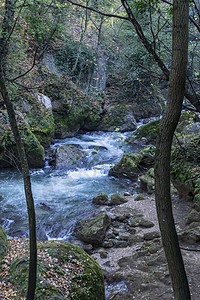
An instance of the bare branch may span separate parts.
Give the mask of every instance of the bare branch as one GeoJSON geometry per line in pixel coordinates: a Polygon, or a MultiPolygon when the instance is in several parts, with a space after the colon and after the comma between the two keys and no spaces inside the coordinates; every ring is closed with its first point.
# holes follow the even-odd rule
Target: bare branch
{"type": "Polygon", "coordinates": [[[161,74],[155,72],[145,67],[139,63],[137,62],[139,61],[134,60],[126,55],[125,56],[126,58],[131,61],[135,63],[140,67],[145,70],[151,73],[152,76],[156,78],[161,79],[161,74]],[[153,73],[155,74],[152,74],[153,73]]]}
{"type": "Polygon", "coordinates": [[[103,16],[110,17],[112,17],[124,20],[130,21],[128,17],[124,17],[120,15],[110,14],[102,12],[86,5],[87,6],[77,3],[76,3],[70,0],[67,0],[67,2],[71,3],[73,5],[86,9],[90,10],[99,14],[103,16]]]}
{"type": "Polygon", "coordinates": [[[27,0],[24,0],[24,1],[19,11],[14,23],[9,35],[6,40],[4,46],[5,48],[7,44],[10,39],[11,35],[12,35],[14,30],[17,23],[22,10],[24,7],[27,0]]]}

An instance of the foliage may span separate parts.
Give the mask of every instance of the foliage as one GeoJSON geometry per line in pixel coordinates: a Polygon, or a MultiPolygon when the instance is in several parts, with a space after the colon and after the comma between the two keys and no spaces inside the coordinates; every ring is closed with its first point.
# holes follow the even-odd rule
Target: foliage
{"type": "MultiPolygon", "coordinates": [[[[57,65],[61,71],[67,74],[70,74],[75,64],[80,45],[80,43],[79,42],[74,40],[71,36],[66,36],[64,42],[63,40],[62,46],[54,50],[54,54],[55,60],[57,65]]],[[[81,43],[80,53],[77,66],[75,70],[74,75],[77,76],[81,74],[79,73],[83,73],[82,77],[92,73],[94,69],[95,61],[95,55],[91,48],[90,48],[83,43],[81,43]]]]}

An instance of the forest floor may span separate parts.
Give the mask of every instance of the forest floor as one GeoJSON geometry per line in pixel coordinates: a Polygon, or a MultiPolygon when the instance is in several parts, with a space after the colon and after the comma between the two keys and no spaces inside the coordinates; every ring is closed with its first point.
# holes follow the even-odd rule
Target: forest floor
{"type": "MultiPolygon", "coordinates": [[[[133,246],[124,248],[111,248],[106,250],[106,257],[102,258],[101,251],[105,250],[100,249],[92,255],[99,263],[105,273],[105,277],[107,282],[107,289],[106,293],[107,299],[112,300],[134,299],[136,300],[143,299],[147,300],[168,299],[174,299],[171,282],[165,257],[160,238],[152,240],[136,242],[133,246]]],[[[181,250],[185,266],[191,293],[191,300],[199,300],[200,284],[199,278],[200,274],[200,245],[195,245],[183,244],[181,250]],[[184,250],[186,248],[191,250],[184,250]]],[[[135,196],[130,196],[128,202],[122,206],[140,210],[146,220],[152,221],[155,227],[149,228],[138,228],[137,235],[144,236],[145,232],[154,232],[159,231],[157,216],[156,212],[154,196],[145,197],[145,200],[135,201],[135,196]]],[[[174,194],[172,202],[174,216],[177,232],[184,228],[185,224],[185,219],[191,209],[192,203],[181,200],[174,194]]]]}

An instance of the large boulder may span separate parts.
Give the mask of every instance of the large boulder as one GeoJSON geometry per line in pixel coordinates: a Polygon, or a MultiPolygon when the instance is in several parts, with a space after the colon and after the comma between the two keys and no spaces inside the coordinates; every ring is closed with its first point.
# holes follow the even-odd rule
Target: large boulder
{"type": "Polygon", "coordinates": [[[110,225],[111,223],[111,218],[106,213],[102,213],[95,216],[91,218],[79,221],[76,226],[75,233],[75,235],[83,241],[92,244],[97,245],[101,245],[105,237],[106,231],[110,225]]]}
{"type": "Polygon", "coordinates": [[[8,247],[8,243],[7,236],[2,226],[0,224],[0,266],[2,261],[2,260],[6,254],[7,252],[8,247]]]}
{"type": "Polygon", "coordinates": [[[152,167],[154,163],[155,146],[146,146],[137,154],[125,154],[119,162],[110,169],[109,174],[109,175],[121,178],[122,177],[127,178],[133,180],[135,180],[139,177],[137,176],[143,172],[143,171],[148,169],[152,167]]]}
{"type": "Polygon", "coordinates": [[[56,155],[55,168],[58,169],[74,169],[79,168],[85,166],[86,158],[86,153],[80,149],[79,148],[77,145],[68,144],[64,144],[64,145],[59,146],[56,151],[56,155]]]}
{"type": "MultiPolygon", "coordinates": [[[[105,300],[104,280],[101,269],[96,261],[93,259],[79,247],[63,241],[50,241],[46,242],[43,242],[38,245],[38,263],[37,274],[36,299],[48,299],[52,300],[59,299],[77,299],[85,300],[89,299],[94,300],[105,300]]],[[[28,259],[27,255],[22,255],[11,261],[10,272],[11,280],[18,292],[19,297],[24,297],[27,291],[28,277],[28,259]]]]}
{"type": "Polygon", "coordinates": [[[52,103],[52,108],[54,116],[55,128],[55,138],[62,138],[71,137],[75,135],[83,125],[85,120],[88,116],[93,106],[92,100],[83,92],[72,82],[67,78],[63,76],[59,76],[48,72],[48,78],[45,78],[46,82],[44,89],[45,94],[51,99],[52,103]]]}
{"type": "MultiPolygon", "coordinates": [[[[40,168],[44,166],[45,162],[44,153],[44,149],[37,138],[32,132],[30,127],[27,121],[22,114],[22,113],[17,110],[15,112],[17,121],[24,145],[28,161],[29,167],[34,168],[40,168]]],[[[15,166],[15,167],[19,165],[19,161],[17,149],[12,132],[10,126],[8,116],[6,111],[1,111],[0,114],[0,168],[12,167],[15,166]]]]}
{"type": "MultiPolygon", "coordinates": [[[[100,119],[98,125],[96,122],[96,130],[103,131],[113,131],[117,128],[119,128],[119,131],[122,132],[135,130],[137,127],[136,120],[134,116],[134,110],[133,110],[131,105],[126,105],[115,102],[113,103],[114,102],[105,104],[103,109],[102,110],[101,108],[99,113],[100,119]]],[[[87,130],[91,130],[91,123],[90,119],[86,119],[85,123],[84,124],[83,129],[87,130]]]]}
{"type": "Polygon", "coordinates": [[[155,144],[156,142],[160,120],[159,118],[158,120],[154,120],[146,124],[141,126],[134,132],[133,136],[130,137],[126,139],[127,142],[131,144],[155,144]]]}
{"type": "Polygon", "coordinates": [[[34,94],[29,93],[21,96],[17,101],[17,105],[20,109],[29,126],[31,131],[39,141],[43,147],[48,147],[51,143],[52,139],[54,135],[54,117],[53,117],[51,101],[47,96],[40,93],[34,94]]]}

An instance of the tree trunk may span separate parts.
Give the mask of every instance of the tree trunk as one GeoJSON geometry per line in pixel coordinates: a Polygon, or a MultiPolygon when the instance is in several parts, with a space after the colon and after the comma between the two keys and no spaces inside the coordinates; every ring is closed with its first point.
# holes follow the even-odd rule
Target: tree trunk
{"type": "Polygon", "coordinates": [[[181,253],[173,217],[170,190],[170,164],[171,148],[173,136],[176,127],[181,113],[185,87],[187,60],[188,34],[189,0],[174,0],[173,7],[173,23],[172,46],[172,64],[171,68],[168,92],[168,96],[166,108],[160,124],[156,148],[155,169],[155,176],[156,182],[155,189],[155,193],[157,212],[162,239],[173,287],[175,299],[178,300],[187,300],[191,299],[187,278],[181,253]]]}
{"type": "Polygon", "coordinates": [[[37,259],[37,254],[36,231],[36,224],[35,215],[34,202],[32,194],[30,176],[29,172],[29,168],[23,143],[21,139],[21,136],[16,122],[14,109],[9,97],[5,83],[2,66],[0,60],[0,91],[6,106],[9,117],[9,120],[14,137],[16,143],[22,169],[24,184],[25,193],[29,220],[29,235],[30,255],[29,270],[28,287],[27,296],[27,300],[34,300],[34,297],[36,285],[37,259]]]}

